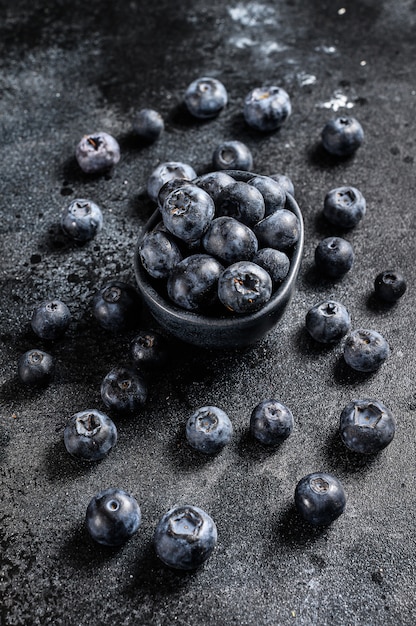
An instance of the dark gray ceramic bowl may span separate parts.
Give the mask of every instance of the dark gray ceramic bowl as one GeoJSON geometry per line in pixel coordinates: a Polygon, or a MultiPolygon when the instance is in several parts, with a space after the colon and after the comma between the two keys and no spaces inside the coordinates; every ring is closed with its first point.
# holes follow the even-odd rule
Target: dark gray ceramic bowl
{"type": "MultiPolygon", "coordinates": [[[[161,326],[177,338],[188,343],[207,348],[220,348],[227,349],[248,347],[260,340],[275,326],[282,316],[293,294],[302,258],[304,239],[304,231],[302,215],[297,203],[291,195],[287,194],[285,208],[291,211],[297,216],[300,226],[300,234],[299,239],[292,252],[290,270],[285,280],[278,288],[264,307],[253,313],[245,315],[231,315],[226,313],[220,317],[212,317],[179,308],[159,293],[157,281],[151,278],[142,266],[136,245],[134,259],[135,273],[139,290],[152,315],[161,326]]],[[[237,180],[247,182],[257,174],[235,170],[225,172],[237,180]]],[[[160,213],[157,209],[145,227],[144,233],[153,229],[161,218],[160,213]]]]}

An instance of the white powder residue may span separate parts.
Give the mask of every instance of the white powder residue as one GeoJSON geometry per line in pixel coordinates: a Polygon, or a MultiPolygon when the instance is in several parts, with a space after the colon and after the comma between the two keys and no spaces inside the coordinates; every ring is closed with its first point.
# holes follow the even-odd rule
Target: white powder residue
{"type": "Polygon", "coordinates": [[[337,111],[342,108],[350,109],[354,107],[354,103],[348,100],[347,96],[341,92],[335,92],[333,96],[329,101],[320,103],[318,103],[316,107],[328,109],[332,109],[333,111],[337,111]]]}
{"type": "Polygon", "coordinates": [[[244,49],[252,47],[257,45],[257,43],[253,40],[249,38],[245,37],[232,37],[229,41],[230,44],[239,49],[244,49]]]}
{"type": "Polygon", "coordinates": [[[252,2],[247,3],[240,3],[233,7],[228,8],[228,11],[232,19],[244,26],[270,25],[276,23],[276,17],[274,9],[260,3],[252,2]]]}
{"type": "Polygon", "coordinates": [[[262,53],[266,55],[269,55],[273,53],[280,52],[284,51],[288,49],[286,45],[282,44],[280,44],[277,42],[272,41],[268,41],[263,43],[262,43],[260,47],[262,53]]]}
{"type": "Polygon", "coordinates": [[[287,50],[287,46],[274,41],[259,42],[251,38],[240,36],[234,36],[229,39],[229,43],[233,46],[239,49],[245,49],[249,48],[258,47],[260,53],[264,56],[268,56],[274,53],[278,53],[287,50]]]}
{"type": "Polygon", "coordinates": [[[335,54],[337,51],[336,47],[334,46],[320,45],[322,46],[319,46],[315,47],[315,51],[320,52],[322,52],[329,55],[335,54]]]}
{"type": "Polygon", "coordinates": [[[298,82],[300,86],[305,86],[315,84],[317,80],[316,76],[305,72],[301,72],[296,75],[296,77],[298,82]]]}

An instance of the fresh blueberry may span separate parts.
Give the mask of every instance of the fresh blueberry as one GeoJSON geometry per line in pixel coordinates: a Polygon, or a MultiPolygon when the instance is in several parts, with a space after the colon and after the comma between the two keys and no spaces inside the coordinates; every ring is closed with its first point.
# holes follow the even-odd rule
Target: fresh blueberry
{"type": "Polygon", "coordinates": [[[388,341],[378,332],[371,329],[356,329],[347,335],[344,347],[344,358],[347,364],[353,369],[362,372],[373,372],[379,369],[389,356],[390,351],[388,341]]]}
{"type": "Polygon", "coordinates": [[[265,202],[262,193],[256,187],[241,181],[235,181],[234,183],[226,186],[219,195],[216,204],[216,216],[228,216],[236,219],[247,226],[252,227],[265,216],[265,202]]]}
{"type": "Polygon", "coordinates": [[[75,155],[79,165],[85,173],[101,173],[107,171],[119,162],[120,158],[120,148],[116,139],[112,136],[105,132],[98,132],[84,136],[77,145],[75,155]]]}
{"type": "Polygon", "coordinates": [[[267,271],[272,280],[274,288],[281,284],[288,274],[290,266],[290,261],[288,257],[284,252],[271,248],[262,248],[255,253],[251,260],[258,265],[267,271]]]}
{"type": "Polygon", "coordinates": [[[173,302],[180,307],[192,311],[202,311],[209,308],[217,302],[217,287],[219,278],[223,270],[223,266],[216,259],[209,255],[205,254],[195,254],[185,258],[179,263],[173,269],[168,279],[167,286],[168,295],[173,302]]]}
{"type": "Polygon", "coordinates": [[[200,187],[210,195],[216,204],[219,195],[225,187],[234,183],[236,180],[224,171],[215,171],[200,176],[196,181],[199,187],[200,187]]]}
{"type": "Polygon", "coordinates": [[[164,203],[168,195],[173,191],[184,185],[184,178],[170,178],[167,182],[163,184],[159,191],[157,198],[157,202],[159,210],[160,210],[164,203]]]}
{"type": "Polygon", "coordinates": [[[144,378],[139,371],[131,367],[120,366],[112,369],[104,378],[101,384],[101,397],[106,407],[120,413],[134,413],[140,411],[147,399],[147,384],[144,378]]]}
{"type": "Polygon", "coordinates": [[[152,277],[159,279],[167,278],[174,266],[182,260],[183,256],[178,246],[170,234],[161,230],[155,230],[146,232],[139,244],[139,257],[144,268],[152,277]]]}
{"type": "Polygon", "coordinates": [[[295,193],[294,185],[291,179],[286,175],[277,173],[278,174],[273,174],[268,176],[277,182],[285,192],[290,194],[290,195],[294,197],[295,193]]]}
{"type": "Polygon", "coordinates": [[[135,336],[130,345],[130,353],[132,361],[136,367],[146,370],[155,370],[163,367],[168,363],[169,355],[169,346],[167,341],[164,336],[157,332],[148,330],[142,330],[135,336]]]}
{"type": "Polygon", "coordinates": [[[215,406],[204,406],[195,411],[189,418],[186,424],[186,438],[190,446],[196,450],[205,454],[213,454],[217,453],[225,447],[230,441],[232,436],[233,430],[232,424],[227,414],[221,409],[215,406]]]}
{"type": "Polygon", "coordinates": [[[262,195],[264,200],[265,210],[264,217],[274,213],[276,210],[285,208],[286,197],[286,193],[282,186],[275,180],[267,176],[262,176],[258,175],[249,180],[249,184],[257,189],[262,195]]]}
{"type": "Polygon", "coordinates": [[[138,324],[142,308],[142,301],[136,289],[130,285],[121,281],[113,280],[104,285],[94,296],[92,306],[94,316],[102,328],[114,332],[120,332],[132,328],[138,324]]]}
{"type": "Polygon", "coordinates": [[[122,545],[136,533],[141,523],[141,511],[138,503],[134,497],[123,490],[118,488],[110,488],[102,491],[94,496],[89,503],[86,512],[86,528],[93,539],[98,543],[107,546],[113,547],[122,545]]]}
{"type": "Polygon", "coordinates": [[[117,430],[115,424],[107,415],[95,409],[89,409],[74,414],[69,420],[64,430],[64,443],[67,450],[71,455],[79,459],[90,461],[97,461],[103,459],[115,445],[117,441],[117,430]]]}
{"type": "Polygon", "coordinates": [[[253,262],[247,261],[239,261],[226,268],[220,276],[218,283],[218,296],[223,305],[231,312],[239,314],[250,313],[258,310],[270,299],[272,292],[272,280],[269,274],[262,268],[253,262]]]}
{"type": "Polygon", "coordinates": [[[383,301],[390,303],[396,302],[403,296],[406,291],[407,287],[406,281],[404,277],[401,273],[394,270],[388,270],[380,273],[376,276],[374,283],[374,288],[376,296],[383,301]]]}
{"type": "Polygon", "coordinates": [[[186,243],[192,243],[200,239],[208,227],[214,216],[215,210],[215,206],[213,201],[209,194],[195,184],[187,183],[177,189],[173,190],[166,198],[161,209],[161,213],[164,225],[174,235],[186,243]]]}
{"type": "Polygon", "coordinates": [[[205,562],[211,555],[217,543],[217,528],[212,518],[204,511],[198,507],[189,505],[177,505],[164,514],[158,523],[154,535],[154,547],[157,555],[166,566],[181,570],[192,570],[197,568],[205,562]]]}
{"type": "Polygon", "coordinates": [[[348,311],[344,305],[332,300],[325,300],[315,305],[307,311],[305,321],[306,329],[314,340],[325,344],[337,342],[349,332],[351,327],[351,319],[348,311]]]}
{"type": "Polygon", "coordinates": [[[354,187],[348,186],[343,186],[329,191],[326,195],[324,201],[323,213],[326,219],[333,225],[348,229],[355,227],[363,217],[366,211],[366,202],[362,193],[354,187]]]}
{"type": "Polygon", "coordinates": [[[150,143],[155,142],[160,136],[164,129],[164,122],[160,112],[147,108],[143,108],[136,113],[133,119],[133,132],[141,139],[150,143]]]}
{"type": "Polygon", "coordinates": [[[71,319],[71,314],[67,305],[63,302],[57,299],[42,301],[34,310],[31,319],[31,326],[34,333],[43,340],[54,340],[64,335],[69,326],[71,319]]]}
{"type": "Polygon", "coordinates": [[[232,217],[228,217],[224,216],[215,218],[210,225],[202,240],[203,246],[207,253],[217,258],[226,265],[242,260],[251,260],[258,248],[258,244],[257,239],[250,228],[232,217]]]}
{"type": "Polygon", "coordinates": [[[395,434],[396,424],[391,410],[379,401],[366,399],[353,400],[353,401],[346,405],[341,414],[340,421],[340,432],[342,441],[348,448],[354,452],[365,454],[374,454],[385,448],[391,442],[395,434]]]}
{"type": "Polygon", "coordinates": [[[323,472],[316,472],[303,477],[298,483],[295,490],[295,505],[299,513],[305,521],[314,526],[322,526],[330,524],[344,512],[346,504],[346,496],[342,483],[333,475],[323,472]]]}
{"type": "Polygon", "coordinates": [[[158,195],[160,190],[165,183],[172,179],[181,179],[185,181],[190,181],[196,178],[196,172],[191,166],[182,162],[171,161],[167,162],[164,162],[158,165],[153,171],[149,177],[147,183],[147,193],[154,202],[158,202],[158,195]]]}
{"type": "Polygon", "coordinates": [[[298,219],[294,213],[286,209],[279,209],[274,212],[257,223],[253,229],[261,247],[269,247],[284,251],[288,250],[297,243],[300,233],[300,228],[298,219]]]}
{"type": "Polygon", "coordinates": [[[227,91],[222,83],[218,79],[207,77],[203,77],[195,80],[187,87],[184,98],[185,105],[192,116],[201,119],[208,119],[217,116],[226,105],[228,101],[227,91]]]}
{"type": "Polygon", "coordinates": [[[329,237],[321,240],[315,250],[315,262],[317,270],[329,277],[337,279],[345,275],[352,267],[354,260],[354,252],[351,244],[345,239],[338,237],[329,237]]]}
{"type": "Polygon", "coordinates": [[[250,148],[244,143],[237,140],[231,140],[220,143],[214,150],[212,160],[213,168],[216,170],[235,170],[250,171],[253,167],[253,158],[250,148]]]}
{"type": "Polygon", "coordinates": [[[291,113],[291,103],[288,93],[282,88],[275,86],[254,88],[246,97],[244,101],[243,115],[247,124],[252,128],[259,131],[266,132],[277,130],[287,119],[291,113]]]}
{"type": "Polygon", "coordinates": [[[91,240],[101,231],[103,224],[103,215],[101,210],[98,205],[91,201],[86,199],[75,199],[65,208],[61,216],[61,227],[66,236],[78,242],[86,242],[91,240]]]}
{"type": "Polygon", "coordinates": [[[294,425],[294,421],[292,413],[288,407],[274,399],[269,399],[261,402],[253,409],[250,419],[250,430],[253,436],[260,442],[267,445],[277,445],[289,437],[293,430],[294,425]]]}
{"type": "Polygon", "coordinates": [[[38,349],[31,349],[20,356],[17,367],[18,375],[20,379],[24,384],[34,386],[46,386],[50,381],[54,372],[54,359],[50,354],[38,349]]]}
{"type": "Polygon", "coordinates": [[[364,133],[361,124],[355,118],[342,116],[328,121],[324,127],[321,134],[322,144],[326,151],[334,156],[344,157],[352,155],[362,144],[364,137],[364,133]]]}

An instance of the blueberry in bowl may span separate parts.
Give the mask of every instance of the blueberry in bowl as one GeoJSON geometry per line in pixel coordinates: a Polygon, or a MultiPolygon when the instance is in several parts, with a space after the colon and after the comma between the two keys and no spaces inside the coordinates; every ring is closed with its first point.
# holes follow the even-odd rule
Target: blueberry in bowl
{"type": "MultiPolygon", "coordinates": [[[[239,224],[245,229],[251,228],[252,234],[247,240],[250,251],[244,250],[244,258],[240,259],[230,252],[239,248],[235,234],[240,232],[238,228],[219,229],[215,226],[220,218],[225,222],[239,219],[239,215],[221,216],[217,197],[213,202],[215,210],[205,196],[192,188],[202,186],[208,196],[210,190],[205,184],[207,174],[184,183],[179,194],[177,187],[164,198],[163,206],[158,206],[141,233],[134,252],[134,265],[138,289],[151,314],[164,330],[179,340],[201,347],[219,349],[246,348],[256,343],[275,327],[287,308],[293,294],[302,259],[304,236],[302,213],[294,197],[280,186],[259,184],[259,175],[241,170],[226,170],[226,175],[235,181],[253,185],[256,190],[267,189],[268,216],[252,221],[247,214],[251,207],[244,206],[244,221],[239,224]],[[156,278],[147,266],[151,254],[143,255],[143,239],[156,232],[163,232],[180,249],[181,259],[161,278],[156,278]],[[260,247],[276,249],[288,259],[289,267],[284,272],[276,270],[277,259],[262,266],[252,258],[260,247]],[[270,218],[273,225],[273,237],[265,243],[263,239],[259,242],[256,233],[257,224],[270,218]],[[192,217],[200,214],[193,204],[202,196],[205,208],[203,221],[199,219],[199,232],[196,238],[192,217]],[[170,230],[172,219],[182,222],[182,226],[175,226],[175,234],[170,230]],[[185,300],[195,304],[185,309],[180,303],[185,300]],[[212,270],[205,276],[208,263],[212,270]],[[273,201],[273,188],[275,188],[275,201],[273,201]],[[170,298],[174,292],[176,301],[170,298]],[[278,215],[274,218],[273,208],[278,215]]],[[[262,225],[258,232],[262,235],[264,231],[262,225]]],[[[236,192],[241,190],[241,186],[235,186],[236,192]]]]}

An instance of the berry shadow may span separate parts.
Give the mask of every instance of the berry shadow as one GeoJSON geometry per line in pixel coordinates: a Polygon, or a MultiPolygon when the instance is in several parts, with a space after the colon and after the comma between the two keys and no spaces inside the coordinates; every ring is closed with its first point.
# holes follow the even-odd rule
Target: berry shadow
{"type": "MultiPolygon", "coordinates": [[[[112,170],[111,168],[104,172],[94,173],[85,173],[80,167],[75,157],[76,156],[70,156],[63,164],[61,170],[64,180],[64,188],[68,189],[71,184],[80,185],[81,186],[87,182],[96,181],[101,181],[103,180],[108,181],[112,179],[112,170]]],[[[70,195],[66,191],[64,195],[70,195]]]]}
{"type": "Polygon", "coordinates": [[[335,168],[340,165],[344,165],[347,163],[352,161],[354,155],[342,156],[338,156],[331,154],[327,151],[325,149],[320,141],[319,141],[312,145],[307,152],[307,157],[310,164],[323,169],[330,169],[335,168]]]}
{"type": "Polygon", "coordinates": [[[310,287],[317,288],[325,290],[329,290],[336,284],[342,281],[343,276],[337,278],[331,277],[327,277],[317,269],[316,265],[313,261],[308,267],[304,268],[303,273],[304,279],[310,287]]]}
{"type": "Polygon", "coordinates": [[[239,456],[255,463],[263,462],[272,456],[279,454],[280,450],[285,445],[285,440],[275,445],[267,445],[260,442],[252,435],[249,428],[246,428],[243,432],[237,444],[237,448],[239,456]]]}
{"type": "Polygon", "coordinates": [[[307,357],[331,354],[338,347],[338,342],[332,343],[322,343],[313,339],[305,327],[301,327],[296,333],[294,339],[296,348],[299,353],[307,357]]]}
{"type": "Polygon", "coordinates": [[[299,547],[310,546],[310,544],[321,539],[328,531],[329,525],[323,526],[314,526],[309,524],[303,520],[297,511],[293,502],[283,510],[276,523],[275,534],[279,541],[289,547],[299,547]]]}
{"type": "Polygon", "coordinates": [[[93,541],[85,527],[84,523],[81,522],[74,526],[73,531],[61,548],[61,559],[66,563],[73,567],[75,571],[79,572],[83,571],[90,572],[110,561],[123,549],[123,546],[111,547],[102,545],[93,541]]]}
{"type": "Polygon", "coordinates": [[[369,310],[373,313],[378,314],[383,314],[387,312],[391,311],[397,308],[398,303],[397,301],[393,302],[388,302],[380,300],[374,291],[373,291],[367,295],[366,301],[366,305],[369,310]]]}
{"type": "Polygon", "coordinates": [[[342,441],[339,430],[336,430],[329,435],[325,445],[324,453],[330,466],[336,469],[338,473],[342,472],[345,474],[358,473],[362,473],[371,469],[379,462],[379,454],[362,454],[356,453],[348,449],[342,441]]]}
{"type": "Polygon", "coordinates": [[[180,467],[181,471],[189,472],[196,471],[201,468],[206,466],[210,463],[214,463],[216,458],[222,452],[220,451],[216,454],[205,454],[194,449],[187,443],[185,432],[185,425],[172,438],[169,448],[169,452],[176,468],[180,467]]]}
{"type": "Polygon", "coordinates": [[[364,382],[368,380],[374,376],[377,372],[363,372],[357,371],[350,367],[345,361],[344,357],[341,354],[335,364],[333,372],[335,383],[343,385],[356,385],[364,382]]]}
{"type": "Polygon", "coordinates": [[[46,476],[50,483],[57,483],[63,481],[72,480],[83,476],[94,471],[99,464],[106,460],[89,462],[74,458],[66,451],[63,439],[63,427],[62,430],[62,439],[53,443],[46,452],[45,456],[46,476]]]}

